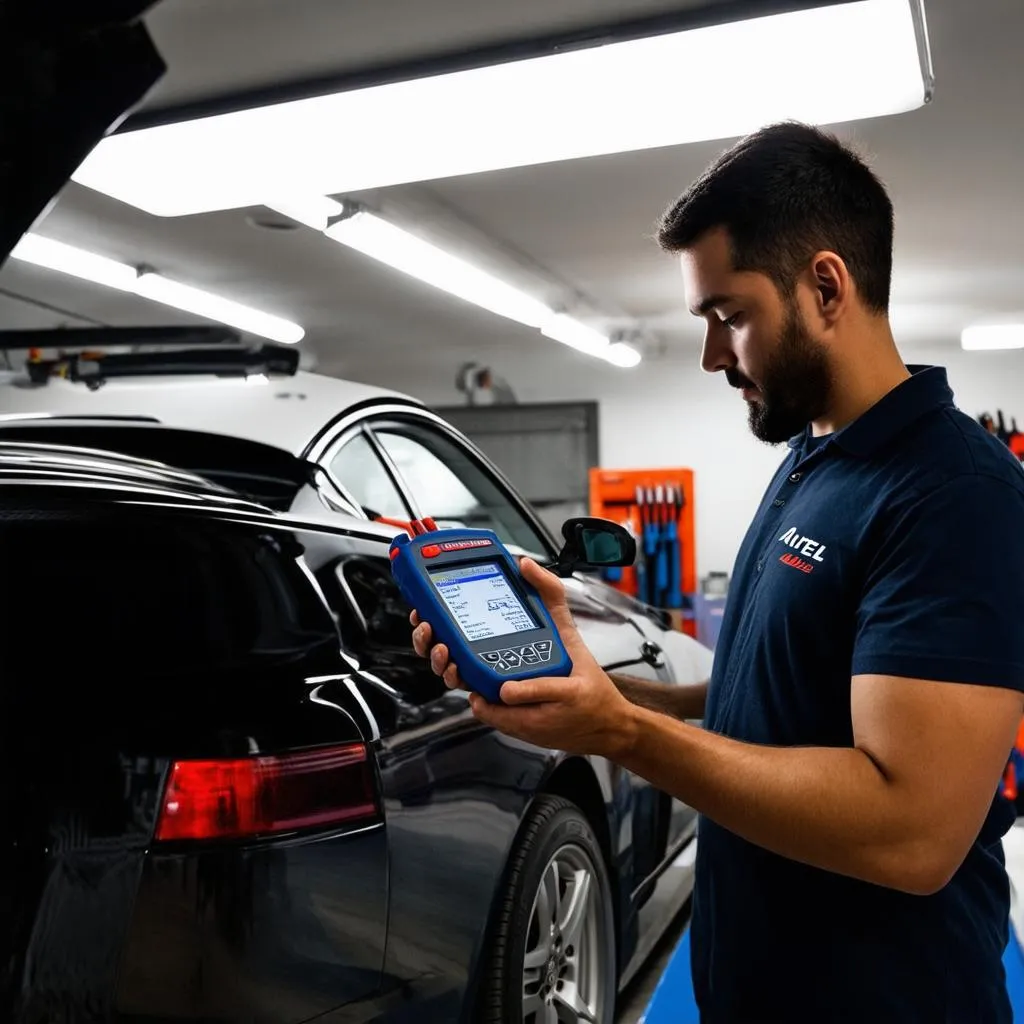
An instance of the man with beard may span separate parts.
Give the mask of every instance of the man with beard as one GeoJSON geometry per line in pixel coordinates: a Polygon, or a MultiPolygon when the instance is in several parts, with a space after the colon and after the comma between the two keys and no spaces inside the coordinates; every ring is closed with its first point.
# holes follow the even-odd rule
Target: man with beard
{"type": "MultiPolygon", "coordinates": [[[[663,216],[658,241],[679,258],[687,303],[706,324],[701,366],[742,391],[755,436],[790,448],[769,486],[739,551],[709,686],[675,687],[607,676],[576,632],[560,582],[528,559],[521,566],[550,609],[575,665],[571,677],[506,683],[497,706],[470,695],[477,718],[510,735],[548,747],[610,758],[701,812],[691,938],[694,987],[704,1022],[999,1023],[1012,1021],[1001,960],[1008,937],[1009,892],[1000,843],[1015,814],[997,790],[1024,708],[1024,471],[1008,450],[956,407],[942,367],[906,367],[893,341],[888,316],[894,215],[886,190],[867,166],[832,135],[800,124],[781,124],[756,132],[725,153],[663,216]],[[683,720],[703,716],[703,729],[683,720]]],[[[456,667],[414,614],[414,644],[451,687],[461,685],[456,667]]]]}

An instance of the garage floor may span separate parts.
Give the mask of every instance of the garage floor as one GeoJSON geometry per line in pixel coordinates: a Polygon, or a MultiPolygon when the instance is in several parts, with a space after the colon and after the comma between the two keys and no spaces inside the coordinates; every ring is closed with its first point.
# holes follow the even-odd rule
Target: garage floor
{"type": "Polygon", "coordinates": [[[654,950],[647,964],[622,994],[616,1024],[639,1024],[657,985],[684,931],[689,919],[688,905],[671,924],[654,950]]]}
{"type": "MultiPolygon", "coordinates": [[[[616,1024],[640,1024],[643,1014],[688,922],[688,907],[672,924],[653,953],[647,966],[624,993],[621,999],[616,1024]]],[[[1010,830],[1004,839],[1004,849],[1007,869],[1011,883],[1011,919],[1022,944],[1024,944],[1024,818],[1010,830]]]]}

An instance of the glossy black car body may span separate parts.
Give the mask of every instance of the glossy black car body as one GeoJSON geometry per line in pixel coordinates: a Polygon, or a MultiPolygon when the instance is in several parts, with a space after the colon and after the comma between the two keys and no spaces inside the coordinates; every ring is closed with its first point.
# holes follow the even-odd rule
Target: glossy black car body
{"type": "MultiPolygon", "coordinates": [[[[508,904],[510,866],[539,807],[570,807],[593,839],[606,881],[613,928],[611,990],[631,977],[692,884],[690,865],[672,866],[692,835],[692,812],[600,759],[576,759],[510,742],[475,723],[461,694],[448,692],[410,650],[407,618],[386,570],[387,531],[319,504],[326,493],[278,451],[221,437],[216,480],[231,487],[244,475],[248,500],[196,473],[206,462],[178,461],[181,437],[168,440],[168,465],[11,434],[0,439],[0,855],[0,1021],[21,1024],[146,1022],[481,1021],[478,988],[494,962],[499,911],[508,904]],[[279,788],[247,794],[262,828],[202,839],[174,839],[166,827],[181,770],[207,764],[245,779],[255,763],[279,788]],[[279,807],[281,763],[307,765],[336,756],[332,805],[322,788],[307,787],[301,826],[279,807]]],[[[42,0],[0,3],[0,186],[0,261],[31,226],[92,147],[154,84],[165,69],[139,18],[150,0],[96,0],[73,6],[42,0]]],[[[622,609],[583,594],[574,611],[582,628],[624,665],[638,658],[645,635],[622,609]]],[[[219,796],[206,817],[218,827],[241,819],[219,796]]],[[[668,660],[650,673],[667,681],[677,678],[668,660]]]]}
{"type": "Polygon", "coordinates": [[[680,881],[642,845],[655,817],[635,779],[600,759],[575,759],[513,742],[477,724],[462,693],[448,692],[394,631],[407,613],[390,584],[385,545],[372,526],[344,528],[278,514],[182,470],[56,445],[4,442],[0,444],[0,650],[0,811],[6,832],[0,859],[0,1018],[13,1024],[108,1021],[475,1021],[476,984],[521,823],[541,793],[559,794],[581,808],[597,836],[611,876],[618,965],[624,973],[640,954],[644,905],[678,897],[680,881]],[[158,834],[174,763],[275,758],[352,746],[365,751],[371,808],[351,773],[336,794],[363,808],[352,820],[238,838],[162,841],[158,834]]]}

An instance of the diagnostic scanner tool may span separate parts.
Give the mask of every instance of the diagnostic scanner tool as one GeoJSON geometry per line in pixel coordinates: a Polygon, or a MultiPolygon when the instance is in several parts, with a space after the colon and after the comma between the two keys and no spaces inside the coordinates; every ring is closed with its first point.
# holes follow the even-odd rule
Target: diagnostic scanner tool
{"type": "Polygon", "coordinates": [[[393,540],[390,549],[392,574],[405,600],[431,625],[435,641],[446,644],[465,684],[492,703],[500,703],[500,689],[505,682],[544,676],[568,676],[573,666],[548,612],[535,589],[522,578],[515,560],[492,531],[468,529],[437,529],[431,520],[411,524],[415,537],[403,533],[393,540]]]}

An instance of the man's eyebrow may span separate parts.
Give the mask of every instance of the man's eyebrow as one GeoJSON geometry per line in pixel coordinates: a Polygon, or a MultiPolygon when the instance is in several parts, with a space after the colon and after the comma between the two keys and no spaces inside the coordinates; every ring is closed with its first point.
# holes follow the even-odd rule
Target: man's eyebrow
{"type": "Polygon", "coordinates": [[[701,301],[697,307],[691,307],[690,311],[694,316],[701,317],[705,316],[713,308],[725,305],[732,301],[732,297],[722,294],[718,294],[709,296],[701,301]]]}

